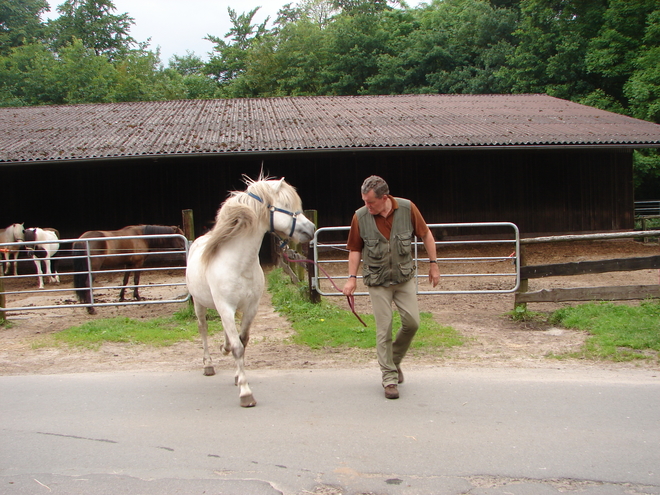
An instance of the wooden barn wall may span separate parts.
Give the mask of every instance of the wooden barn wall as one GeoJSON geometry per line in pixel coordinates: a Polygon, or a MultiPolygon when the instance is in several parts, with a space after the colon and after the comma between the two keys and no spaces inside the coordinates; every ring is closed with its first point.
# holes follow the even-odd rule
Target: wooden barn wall
{"type": "Polygon", "coordinates": [[[262,166],[271,176],[284,177],[299,190],[305,208],[318,210],[321,227],[348,225],[354,210],[361,206],[359,187],[368,174],[381,175],[389,182],[392,194],[410,198],[419,205],[428,223],[507,221],[516,223],[524,235],[633,229],[632,153],[624,151],[576,150],[483,151],[456,150],[436,152],[403,151],[320,153],[234,157],[182,157],[101,162],[32,164],[2,167],[3,203],[0,213],[0,227],[22,221],[27,226],[56,227],[64,237],[77,237],[86,230],[119,228],[126,225],[144,223],[181,225],[181,209],[193,209],[198,234],[213,223],[215,212],[230,190],[243,189],[242,174],[256,178],[262,166]]]}

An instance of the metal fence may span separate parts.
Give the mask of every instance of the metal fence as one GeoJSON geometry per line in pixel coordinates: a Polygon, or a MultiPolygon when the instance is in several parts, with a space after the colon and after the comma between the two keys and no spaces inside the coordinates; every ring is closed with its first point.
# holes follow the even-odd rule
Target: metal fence
{"type": "MultiPolygon", "coordinates": [[[[110,237],[77,239],[65,239],[56,241],[60,247],[55,257],[51,259],[54,265],[66,270],[58,270],[60,284],[46,283],[44,289],[38,289],[38,274],[33,257],[27,257],[27,246],[48,244],[50,241],[38,241],[0,244],[0,251],[12,247],[20,247],[22,254],[19,258],[18,274],[13,276],[13,265],[8,275],[0,276],[0,311],[11,312],[79,307],[96,307],[175,303],[186,302],[190,297],[185,287],[185,270],[189,244],[186,238],[178,234],[164,234],[160,235],[110,237]],[[156,250],[119,252],[112,254],[96,254],[88,247],[92,241],[123,239],[165,239],[167,238],[182,239],[183,249],[154,249],[156,250]],[[128,300],[119,301],[118,296],[126,269],[120,268],[92,270],[91,267],[93,258],[109,257],[118,258],[146,255],[145,265],[140,269],[141,277],[139,284],[132,284],[132,276],[126,288],[128,300]],[[91,304],[82,304],[77,301],[73,281],[74,275],[84,275],[88,281],[91,298],[91,304]],[[72,269],[75,259],[86,259],[85,271],[76,271],[72,269]],[[74,242],[85,244],[84,255],[75,255],[72,248],[74,242]],[[140,290],[140,300],[130,300],[132,291],[136,288],[140,290]],[[153,282],[157,275],[165,275],[164,280],[153,282]]],[[[8,262],[0,256],[0,269],[3,273],[8,262]]],[[[45,258],[38,258],[42,263],[45,258]]]]}
{"type": "Polygon", "coordinates": [[[660,200],[646,200],[642,201],[634,201],[634,213],[635,217],[660,216],[660,200]]]}
{"type": "MultiPolygon", "coordinates": [[[[520,241],[519,230],[515,224],[506,222],[429,224],[436,238],[437,257],[441,275],[441,282],[436,290],[428,285],[428,277],[419,266],[428,261],[428,257],[420,255],[424,244],[417,238],[414,239],[414,261],[417,266],[417,294],[482,294],[513,293],[518,290],[520,282],[520,241]]],[[[345,240],[351,227],[330,227],[317,229],[312,245],[315,264],[312,285],[317,292],[326,296],[337,296],[344,295],[334,288],[328,276],[336,280],[346,280],[348,273],[348,253],[345,240]],[[326,238],[337,239],[343,237],[342,241],[322,240],[326,238]]],[[[365,290],[358,289],[354,295],[368,295],[365,290]]]]}

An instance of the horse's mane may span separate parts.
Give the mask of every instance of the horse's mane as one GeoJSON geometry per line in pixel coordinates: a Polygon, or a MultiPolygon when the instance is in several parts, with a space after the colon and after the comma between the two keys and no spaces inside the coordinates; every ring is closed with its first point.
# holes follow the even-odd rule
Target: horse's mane
{"type": "Polygon", "coordinates": [[[260,228],[263,223],[268,221],[269,213],[267,206],[274,204],[276,197],[278,203],[291,210],[299,212],[302,208],[301,201],[294,187],[282,180],[278,181],[261,176],[256,181],[244,176],[244,180],[247,186],[246,191],[232,191],[223,203],[217,213],[214,227],[207,235],[209,239],[202,257],[202,263],[207,264],[221,246],[231,239],[241,236],[260,228]],[[260,197],[263,204],[251,197],[248,192],[260,197]]]}

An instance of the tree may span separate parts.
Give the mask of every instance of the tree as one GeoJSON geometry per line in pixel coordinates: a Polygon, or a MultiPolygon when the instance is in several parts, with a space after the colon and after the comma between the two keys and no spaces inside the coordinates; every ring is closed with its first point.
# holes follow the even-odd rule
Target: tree
{"type": "Polygon", "coordinates": [[[49,104],[62,102],[62,98],[57,92],[56,86],[57,82],[54,71],[57,61],[54,55],[45,45],[36,43],[20,46],[12,49],[8,55],[0,58],[0,78],[2,91],[2,106],[15,106],[49,104]]]}
{"type": "Polygon", "coordinates": [[[658,10],[657,0],[610,0],[608,7],[603,16],[603,23],[597,35],[590,39],[588,45],[588,50],[585,56],[586,67],[589,72],[598,76],[598,88],[617,101],[624,107],[628,106],[624,88],[627,82],[636,70],[639,63],[652,70],[648,64],[649,60],[639,59],[640,51],[647,52],[644,56],[648,55],[648,46],[643,48],[645,36],[651,13],[658,10]]]}
{"type": "Polygon", "coordinates": [[[392,33],[388,29],[386,19],[390,8],[381,8],[382,3],[368,1],[336,4],[344,10],[325,29],[325,55],[327,62],[322,69],[322,94],[339,95],[355,95],[367,93],[368,80],[378,73],[378,61],[380,56],[390,51],[392,33]]]}
{"type": "Polygon", "coordinates": [[[50,9],[46,0],[0,0],[0,54],[7,55],[12,47],[16,47],[39,41],[44,38],[44,31],[45,27],[41,20],[41,15],[50,9]]]}
{"type": "Polygon", "coordinates": [[[247,59],[249,50],[256,41],[267,32],[266,25],[269,19],[258,25],[252,23],[254,16],[259,9],[258,6],[249,12],[238,15],[235,10],[228,8],[229,16],[233,26],[225,36],[231,40],[227,42],[220,38],[209,34],[204,38],[215,44],[214,53],[206,67],[206,72],[222,84],[227,84],[245,72],[247,59]]]}
{"type": "Polygon", "coordinates": [[[51,30],[53,48],[57,51],[62,47],[73,43],[75,39],[81,40],[84,47],[91,49],[97,55],[102,55],[113,61],[126,55],[137,43],[129,34],[130,27],[134,24],[134,19],[126,13],[118,15],[113,14],[116,8],[111,0],[67,0],[56,9],[62,15],[48,24],[51,30]]]}
{"type": "Polygon", "coordinates": [[[508,59],[506,66],[498,74],[512,93],[531,92],[547,93],[560,98],[577,99],[588,94],[598,87],[598,79],[588,72],[585,60],[588,43],[599,31],[603,21],[603,16],[607,8],[608,0],[521,0],[519,28],[514,33],[516,49],[508,59]]]}
{"type": "Polygon", "coordinates": [[[512,33],[516,27],[516,13],[506,8],[493,8],[486,0],[447,0],[438,1],[406,14],[394,13],[397,17],[387,29],[392,33],[392,48],[379,58],[379,73],[369,80],[369,92],[374,93],[494,93],[505,92],[507,88],[497,76],[497,72],[513,51],[512,33]]]}
{"type": "Polygon", "coordinates": [[[205,66],[205,63],[202,58],[198,56],[193,52],[187,50],[185,56],[173,55],[169,61],[169,67],[183,76],[202,73],[205,66]]]}
{"type": "Polygon", "coordinates": [[[655,11],[649,14],[643,38],[643,44],[636,53],[637,55],[633,62],[634,69],[630,77],[624,86],[623,91],[629,102],[631,113],[634,117],[655,122],[660,124],[660,6],[655,11]]]}

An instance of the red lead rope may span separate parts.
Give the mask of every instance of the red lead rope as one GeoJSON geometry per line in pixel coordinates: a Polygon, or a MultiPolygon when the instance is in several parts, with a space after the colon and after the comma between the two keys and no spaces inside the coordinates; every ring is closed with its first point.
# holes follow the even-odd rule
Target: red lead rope
{"type": "MultiPolygon", "coordinates": [[[[332,285],[337,291],[342,292],[342,291],[335,283],[330,276],[319,264],[312,260],[307,259],[295,260],[290,259],[286,254],[286,252],[282,249],[282,254],[284,259],[288,262],[293,263],[304,263],[315,264],[319,269],[328,279],[332,285]]],[[[358,314],[355,309],[354,295],[346,295],[348,304],[352,312],[360,322],[363,326],[367,327],[367,325],[358,314]]]]}

